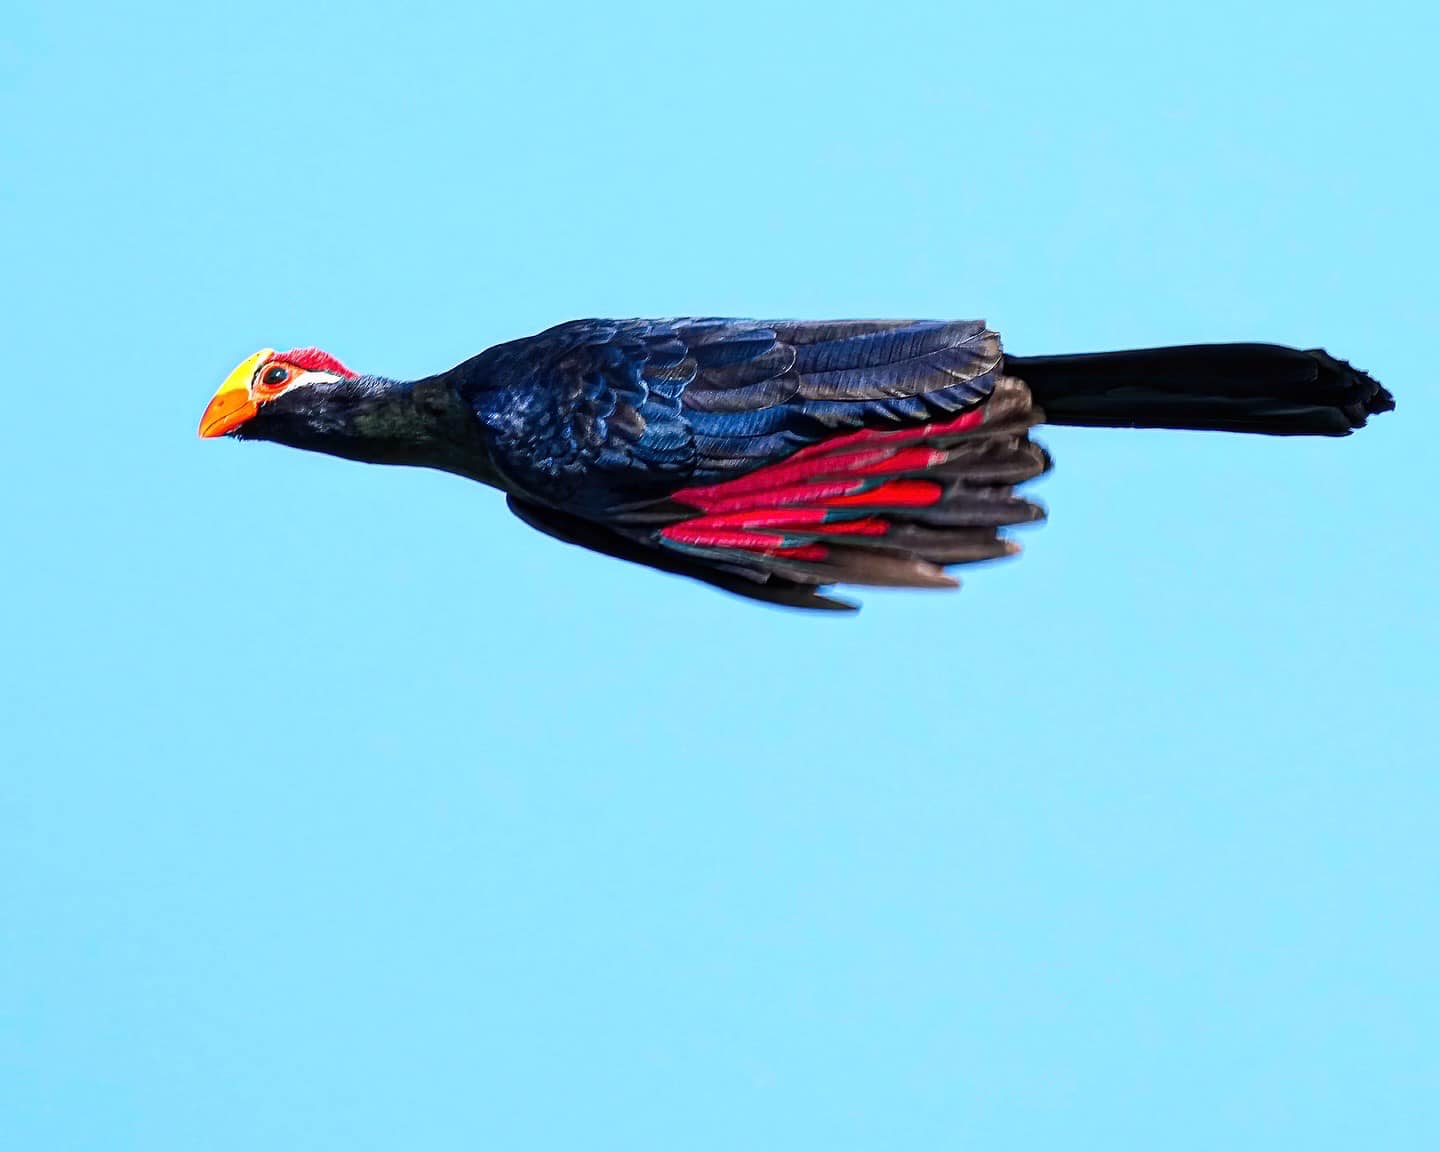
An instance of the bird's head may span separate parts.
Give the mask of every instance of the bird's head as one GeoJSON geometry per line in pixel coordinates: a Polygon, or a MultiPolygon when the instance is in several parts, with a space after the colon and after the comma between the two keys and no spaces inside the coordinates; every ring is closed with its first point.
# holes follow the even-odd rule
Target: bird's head
{"type": "Polygon", "coordinates": [[[316,427],[325,421],[326,409],[344,400],[347,384],[360,378],[334,357],[316,348],[303,348],[282,352],[266,348],[245,359],[230,373],[208,404],[199,426],[199,436],[209,438],[227,435],[250,439],[289,440],[287,432],[316,427]]]}

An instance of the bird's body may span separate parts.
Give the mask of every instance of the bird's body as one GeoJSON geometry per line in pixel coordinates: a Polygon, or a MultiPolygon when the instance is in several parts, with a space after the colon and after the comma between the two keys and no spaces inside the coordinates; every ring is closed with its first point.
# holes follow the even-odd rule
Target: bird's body
{"type": "Polygon", "coordinates": [[[754,598],[804,607],[849,607],[818,594],[834,583],[953,587],[944,567],[1013,553],[1000,529],[1044,515],[1013,489],[1050,467],[1028,430],[1047,416],[1059,423],[1343,435],[1394,403],[1371,378],[1324,354],[1266,345],[1214,345],[1066,357],[1006,358],[997,335],[979,321],[766,322],[718,319],[573,321],[484,352],[447,372],[410,383],[357,375],[317,349],[257,353],[234,371],[207,411],[201,434],[270,440],[365,461],[435,467],[498,487],[525,521],[560,539],[702,580],[754,598]]]}

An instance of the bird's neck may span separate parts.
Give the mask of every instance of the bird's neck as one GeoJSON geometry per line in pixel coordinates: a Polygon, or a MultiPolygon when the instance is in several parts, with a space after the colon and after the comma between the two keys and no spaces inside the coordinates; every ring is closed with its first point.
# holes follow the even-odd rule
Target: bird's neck
{"type": "Polygon", "coordinates": [[[374,376],[364,376],[343,381],[338,387],[343,401],[332,406],[338,435],[368,454],[373,462],[390,462],[377,457],[386,455],[428,451],[442,439],[446,407],[443,393],[433,388],[430,381],[403,381],[374,376]]]}
{"type": "Polygon", "coordinates": [[[413,381],[400,381],[377,376],[364,376],[337,381],[329,395],[293,414],[274,413],[277,418],[264,429],[265,438],[364,462],[431,467],[493,484],[489,460],[475,415],[456,393],[444,375],[413,381]]]}

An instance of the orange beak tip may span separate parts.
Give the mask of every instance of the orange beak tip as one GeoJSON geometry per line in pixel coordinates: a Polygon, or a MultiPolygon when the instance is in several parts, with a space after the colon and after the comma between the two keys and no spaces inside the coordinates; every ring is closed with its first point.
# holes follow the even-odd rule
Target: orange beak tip
{"type": "Polygon", "coordinates": [[[226,390],[220,392],[211,400],[202,417],[198,430],[200,438],[215,438],[228,434],[250,419],[256,414],[258,407],[243,390],[226,390]]]}

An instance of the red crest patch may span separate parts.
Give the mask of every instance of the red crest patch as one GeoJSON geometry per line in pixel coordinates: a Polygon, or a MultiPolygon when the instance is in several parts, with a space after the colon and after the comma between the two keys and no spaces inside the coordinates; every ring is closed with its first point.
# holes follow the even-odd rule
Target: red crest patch
{"type": "Polygon", "coordinates": [[[288,363],[305,371],[314,371],[330,373],[347,378],[355,378],[358,374],[349,369],[336,358],[317,348],[298,348],[277,354],[274,359],[288,363]]]}

